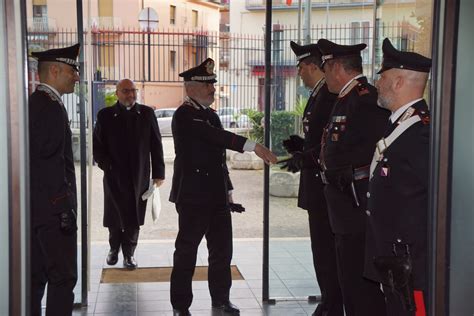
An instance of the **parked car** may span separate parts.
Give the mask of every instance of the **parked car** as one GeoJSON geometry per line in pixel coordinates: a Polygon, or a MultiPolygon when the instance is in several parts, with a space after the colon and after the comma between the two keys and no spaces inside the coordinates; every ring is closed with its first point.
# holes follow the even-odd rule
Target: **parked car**
{"type": "Polygon", "coordinates": [[[155,110],[155,116],[156,116],[160,131],[161,135],[172,135],[171,123],[173,115],[176,110],[176,108],[160,108],[155,110]]]}
{"type": "Polygon", "coordinates": [[[217,113],[224,128],[251,128],[251,120],[247,115],[239,113],[239,111],[232,107],[225,107],[217,109],[217,113]]]}

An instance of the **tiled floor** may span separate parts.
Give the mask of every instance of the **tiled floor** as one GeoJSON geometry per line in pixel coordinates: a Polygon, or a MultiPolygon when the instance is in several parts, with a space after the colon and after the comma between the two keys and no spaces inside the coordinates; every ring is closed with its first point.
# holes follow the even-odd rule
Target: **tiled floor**
{"type": "MultiPolygon", "coordinates": [[[[245,280],[241,281],[234,281],[231,292],[231,301],[241,309],[241,315],[311,315],[317,304],[313,302],[308,302],[307,295],[320,295],[312,265],[312,259],[309,241],[304,239],[290,240],[284,239],[272,240],[270,247],[270,298],[277,298],[276,304],[272,305],[262,303],[262,240],[244,240],[234,240],[234,253],[233,264],[237,265],[245,280]]],[[[105,259],[108,249],[108,245],[104,243],[92,244],[91,253],[91,281],[87,308],[78,309],[74,311],[74,315],[172,315],[172,309],[169,299],[169,282],[153,283],[108,284],[100,283],[100,279],[102,268],[106,268],[105,259]]],[[[140,241],[135,255],[140,267],[153,266],[171,266],[174,244],[170,241],[140,241]]],[[[206,282],[193,282],[194,299],[190,310],[193,315],[222,315],[219,311],[213,311],[210,306],[211,302],[206,282]]],[[[204,242],[199,249],[198,260],[198,265],[207,265],[207,250],[204,242]]]]}

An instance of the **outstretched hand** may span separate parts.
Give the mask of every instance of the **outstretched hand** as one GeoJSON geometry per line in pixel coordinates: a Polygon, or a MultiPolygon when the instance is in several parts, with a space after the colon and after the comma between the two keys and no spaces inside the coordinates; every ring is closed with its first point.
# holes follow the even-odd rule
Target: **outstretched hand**
{"type": "Polygon", "coordinates": [[[276,155],[267,148],[257,143],[255,147],[254,151],[257,155],[259,157],[267,164],[270,165],[270,164],[274,164],[277,162],[277,158],[276,155]]]}

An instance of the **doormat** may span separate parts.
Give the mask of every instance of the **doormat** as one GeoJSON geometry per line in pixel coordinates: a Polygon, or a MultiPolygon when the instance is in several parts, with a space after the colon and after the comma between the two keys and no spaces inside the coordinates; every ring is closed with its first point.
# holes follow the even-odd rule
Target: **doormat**
{"type": "MultiPolygon", "coordinates": [[[[172,270],[172,267],[145,267],[143,268],[138,268],[134,270],[130,270],[123,268],[107,268],[102,270],[101,283],[130,283],[153,282],[169,282],[172,270]]],[[[193,281],[208,281],[208,266],[196,266],[193,281]]],[[[243,276],[235,265],[231,265],[231,270],[232,280],[244,280],[243,276]]]]}

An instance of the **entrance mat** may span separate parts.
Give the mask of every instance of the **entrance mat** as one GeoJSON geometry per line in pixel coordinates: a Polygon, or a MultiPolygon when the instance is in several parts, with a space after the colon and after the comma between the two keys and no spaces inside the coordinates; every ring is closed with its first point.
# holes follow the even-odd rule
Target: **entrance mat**
{"type": "MultiPolygon", "coordinates": [[[[172,270],[172,267],[144,267],[133,270],[118,268],[107,268],[102,270],[101,283],[129,283],[152,282],[169,282],[172,270]]],[[[196,266],[193,281],[207,281],[208,277],[208,266],[196,266]]],[[[235,265],[231,265],[231,270],[232,280],[244,280],[243,276],[235,265]]]]}

